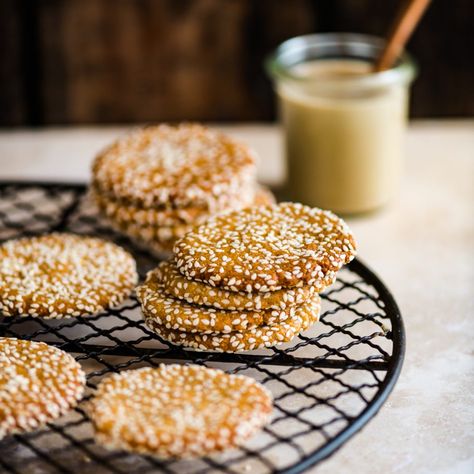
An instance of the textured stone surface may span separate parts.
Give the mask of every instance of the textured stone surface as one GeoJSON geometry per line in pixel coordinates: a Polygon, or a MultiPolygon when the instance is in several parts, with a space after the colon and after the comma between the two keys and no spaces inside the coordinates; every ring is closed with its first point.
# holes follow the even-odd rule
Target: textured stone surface
{"type": "MultiPolygon", "coordinates": [[[[474,284],[474,190],[471,182],[474,172],[474,121],[453,122],[425,122],[413,124],[409,132],[406,171],[398,201],[380,213],[348,220],[359,242],[361,258],[373,268],[393,291],[404,316],[408,338],[407,356],[401,378],[388,402],[377,417],[330,459],[313,470],[319,474],[339,472],[390,473],[466,473],[474,471],[474,374],[474,360],[472,346],[474,327],[474,305],[472,295],[474,284]]],[[[89,179],[88,166],[95,152],[123,130],[104,128],[26,132],[0,132],[0,179],[13,178],[50,179],[76,181],[89,179]]],[[[238,138],[246,140],[261,154],[260,177],[264,182],[278,183],[285,171],[280,158],[279,138],[276,127],[247,126],[223,128],[238,138]]]]}

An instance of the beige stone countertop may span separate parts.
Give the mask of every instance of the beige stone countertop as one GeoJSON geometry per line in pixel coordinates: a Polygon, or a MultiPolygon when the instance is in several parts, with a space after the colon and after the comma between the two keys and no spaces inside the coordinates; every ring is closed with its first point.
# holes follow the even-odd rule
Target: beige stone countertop
{"type": "MultiPolygon", "coordinates": [[[[408,342],[404,368],[394,391],[381,411],[364,429],[328,460],[313,469],[318,473],[474,473],[474,154],[474,121],[462,121],[432,121],[411,123],[408,134],[406,169],[399,198],[392,205],[379,213],[349,220],[359,242],[360,256],[380,277],[392,291],[401,309],[405,322],[408,342]]],[[[33,130],[0,130],[0,180],[15,179],[49,180],[75,182],[88,180],[91,159],[98,150],[123,131],[125,127],[82,127],[33,130]]],[[[276,125],[217,126],[254,146],[262,157],[259,167],[259,178],[264,182],[277,185],[284,177],[285,171],[281,154],[280,135],[276,125]]]]}

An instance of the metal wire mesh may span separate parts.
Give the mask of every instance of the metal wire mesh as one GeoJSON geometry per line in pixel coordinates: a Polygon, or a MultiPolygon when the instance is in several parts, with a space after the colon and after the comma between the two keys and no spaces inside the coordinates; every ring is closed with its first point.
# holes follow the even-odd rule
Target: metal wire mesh
{"type": "MultiPolygon", "coordinates": [[[[196,352],[171,345],[150,332],[143,324],[137,300],[134,296],[120,307],[91,317],[49,321],[31,318],[0,318],[0,335],[45,341],[72,353],[88,373],[88,392],[84,401],[71,413],[35,432],[7,438],[0,442],[0,468],[7,472],[36,473],[56,472],[67,473],[128,473],[137,472],[194,473],[220,472],[241,473],[300,472],[329,455],[358,430],[376,413],[390,392],[399,374],[404,353],[404,337],[402,321],[396,305],[388,290],[369,269],[356,260],[343,270],[338,280],[323,296],[323,312],[320,322],[290,343],[280,347],[239,354],[225,354],[196,352]],[[155,366],[164,361],[192,362],[252,376],[267,386],[274,394],[275,408],[272,423],[260,434],[240,448],[224,455],[190,461],[164,461],[145,456],[106,451],[95,443],[85,409],[86,404],[98,382],[107,374],[148,365],[155,366]]],[[[89,202],[84,187],[76,185],[4,183],[0,187],[0,242],[11,238],[59,230],[98,236],[112,240],[128,249],[136,257],[141,277],[158,263],[155,258],[109,228],[89,202]]]]}

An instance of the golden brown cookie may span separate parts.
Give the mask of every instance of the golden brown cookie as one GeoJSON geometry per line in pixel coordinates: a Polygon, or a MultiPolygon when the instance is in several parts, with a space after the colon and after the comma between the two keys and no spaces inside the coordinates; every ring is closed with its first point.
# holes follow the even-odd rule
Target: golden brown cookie
{"type": "Polygon", "coordinates": [[[194,365],[162,365],[157,368],[147,368],[125,371],[111,376],[100,383],[90,407],[90,414],[95,430],[95,437],[99,443],[110,449],[119,449],[166,458],[185,458],[203,456],[235,447],[254,434],[269,421],[272,410],[272,397],[269,391],[253,379],[242,375],[230,375],[220,370],[194,365]]]}
{"type": "Polygon", "coordinates": [[[175,242],[188,231],[192,229],[192,227],[181,226],[180,228],[167,228],[147,229],[133,224],[129,225],[116,223],[109,219],[109,225],[116,231],[128,237],[131,242],[147,251],[153,255],[160,259],[167,259],[171,257],[175,242]]]}
{"type": "MultiPolygon", "coordinates": [[[[172,254],[175,241],[176,240],[172,240],[164,242],[148,242],[143,240],[138,237],[134,237],[130,235],[127,235],[130,241],[139,248],[149,253],[155,257],[159,260],[162,260],[170,258],[172,254]]],[[[115,230],[120,231],[119,229],[115,227],[115,230]]]]}
{"type": "Polygon", "coordinates": [[[132,238],[138,239],[144,242],[151,242],[167,244],[168,243],[171,248],[174,242],[183,236],[194,228],[194,226],[185,224],[171,227],[167,226],[158,227],[156,226],[142,226],[137,224],[131,223],[130,224],[113,222],[109,220],[111,227],[120,232],[132,238]]]}
{"type": "Polygon", "coordinates": [[[292,340],[297,335],[307,329],[319,319],[321,307],[319,295],[315,295],[312,300],[299,307],[298,317],[294,317],[286,322],[262,326],[244,331],[237,331],[229,333],[200,334],[168,329],[152,318],[145,316],[145,322],[149,328],[165,340],[174,344],[192,348],[201,351],[226,352],[237,352],[257,349],[264,347],[273,347],[292,340]]]}
{"type": "Polygon", "coordinates": [[[284,203],[279,205],[254,207],[216,217],[188,233],[175,244],[174,250],[179,271],[188,278],[233,291],[258,292],[266,292],[307,285],[315,285],[323,281],[329,272],[336,272],[355,256],[355,243],[352,233],[342,219],[330,212],[296,203],[284,203]]]}
{"type": "Polygon", "coordinates": [[[259,185],[256,191],[253,203],[254,206],[262,206],[276,204],[276,199],[274,195],[270,189],[263,185],[259,185]]]}
{"type": "Polygon", "coordinates": [[[284,310],[290,307],[301,304],[311,298],[314,293],[320,293],[328,286],[335,282],[336,272],[329,272],[322,281],[313,286],[307,286],[277,290],[273,292],[259,293],[248,293],[231,291],[211,286],[201,282],[187,279],[177,269],[173,261],[165,261],[147,275],[147,279],[142,288],[147,289],[152,293],[156,291],[164,292],[170,296],[187,302],[187,303],[226,310],[238,310],[255,311],[274,309],[280,309],[284,310]]]}
{"type": "Polygon", "coordinates": [[[97,205],[102,213],[115,223],[126,225],[134,224],[136,225],[150,227],[169,227],[200,224],[208,220],[211,215],[218,214],[227,211],[244,208],[256,201],[260,203],[266,202],[271,203],[271,193],[263,189],[259,189],[255,193],[253,184],[247,190],[241,189],[237,195],[229,197],[223,196],[220,200],[213,208],[192,206],[176,208],[148,208],[136,206],[118,201],[102,194],[93,188],[91,190],[91,196],[93,200],[97,205]]]}
{"type": "Polygon", "coordinates": [[[177,228],[201,224],[208,220],[211,216],[234,210],[245,208],[252,205],[266,205],[275,203],[275,199],[271,191],[264,187],[258,186],[256,191],[253,186],[247,190],[240,190],[238,198],[223,201],[222,206],[211,210],[204,208],[192,207],[169,209],[142,208],[121,203],[102,195],[92,189],[90,193],[92,199],[97,205],[102,213],[111,221],[124,228],[132,225],[138,228],[145,228],[148,232],[152,232],[159,228],[177,228]]]}
{"type": "Polygon", "coordinates": [[[93,165],[93,186],[103,194],[142,207],[155,207],[161,205],[176,207],[201,206],[210,207],[225,195],[235,195],[242,188],[255,180],[255,154],[251,149],[223,134],[196,124],[182,124],[177,126],[164,125],[152,126],[137,130],[118,140],[99,155],[93,165]]]}
{"type": "Polygon", "coordinates": [[[11,434],[33,430],[59,417],[75,406],[83,396],[86,377],[79,364],[67,353],[59,349],[41,342],[36,342],[4,337],[0,337],[0,439],[11,434]]]}
{"type": "MultiPolygon", "coordinates": [[[[179,224],[172,226],[143,225],[132,221],[128,222],[124,220],[116,219],[109,216],[108,221],[111,227],[118,232],[127,236],[133,241],[146,248],[156,255],[160,256],[167,255],[172,252],[174,243],[188,232],[194,228],[194,224],[179,224]]],[[[269,202],[271,193],[262,189],[257,190],[255,194],[258,198],[258,202],[269,202]]],[[[208,214],[206,219],[202,220],[206,220],[210,218],[208,214]]]]}
{"type": "Polygon", "coordinates": [[[265,325],[270,325],[288,322],[301,317],[308,309],[306,305],[290,306],[285,309],[249,310],[225,310],[191,304],[168,296],[159,284],[152,289],[146,285],[137,288],[137,295],[141,303],[145,319],[151,319],[168,329],[193,333],[207,334],[212,333],[227,333],[247,330],[265,325]]]}
{"type": "Polygon", "coordinates": [[[126,251],[114,244],[97,238],[61,233],[55,233],[47,235],[8,241],[0,246],[0,314],[8,316],[34,316],[46,318],[56,318],[91,315],[101,311],[105,308],[117,305],[129,296],[137,282],[137,277],[135,261],[126,251]]]}

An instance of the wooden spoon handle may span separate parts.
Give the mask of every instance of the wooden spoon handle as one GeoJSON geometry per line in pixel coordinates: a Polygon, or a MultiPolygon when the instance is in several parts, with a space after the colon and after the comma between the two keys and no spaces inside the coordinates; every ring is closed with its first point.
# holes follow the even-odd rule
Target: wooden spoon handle
{"type": "Polygon", "coordinates": [[[403,5],[393,24],[385,46],[374,67],[374,72],[379,72],[390,68],[399,56],[409,38],[423,15],[431,0],[407,0],[403,5]]]}

